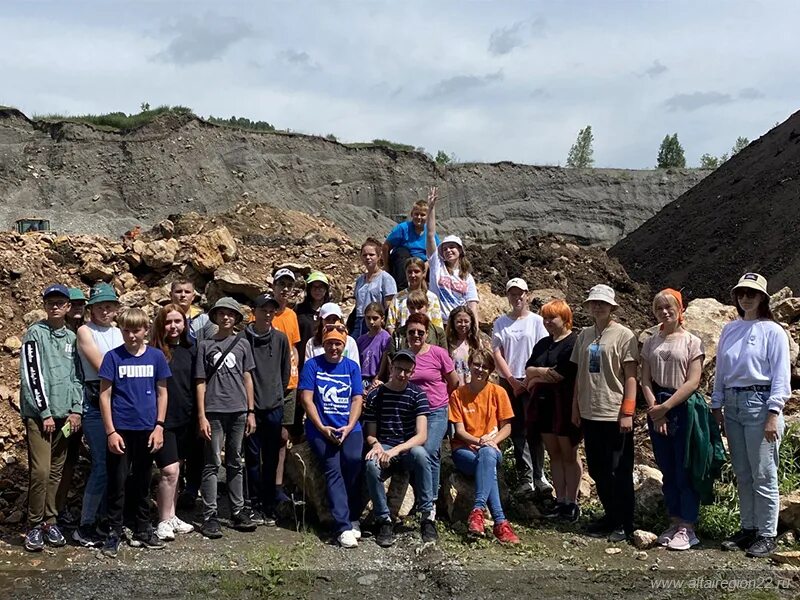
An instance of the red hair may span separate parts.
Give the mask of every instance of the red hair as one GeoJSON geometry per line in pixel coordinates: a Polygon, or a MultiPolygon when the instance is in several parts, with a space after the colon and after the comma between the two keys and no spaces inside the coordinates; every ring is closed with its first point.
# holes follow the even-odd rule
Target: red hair
{"type": "Polygon", "coordinates": [[[567,303],[563,300],[555,299],[543,305],[539,312],[540,316],[544,318],[549,318],[560,317],[564,323],[566,329],[571,330],[573,323],[573,314],[571,309],[567,303]]]}

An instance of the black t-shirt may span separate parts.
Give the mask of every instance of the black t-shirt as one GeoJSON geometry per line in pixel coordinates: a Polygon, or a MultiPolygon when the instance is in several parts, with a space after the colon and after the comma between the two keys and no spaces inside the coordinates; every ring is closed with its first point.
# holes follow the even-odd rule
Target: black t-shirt
{"type": "Polygon", "coordinates": [[[530,357],[525,367],[543,367],[552,368],[565,379],[557,384],[537,384],[537,395],[552,397],[555,391],[559,391],[562,395],[566,393],[571,400],[577,372],[577,365],[571,362],[570,358],[577,338],[577,333],[572,331],[568,336],[556,343],[551,336],[545,337],[535,344],[530,357]]]}
{"type": "Polygon", "coordinates": [[[307,341],[313,337],[316,332],[319,315],[319,311],[314,311],[309,304],[302,303],[297,306],[296,311],[301,340],[298,345],[299,365],[301,370],[305,360],[305,348],[307,341]]]}
{"type": "Polygon", "coordinates": [[[194,366],[197,355],[196,345],[188,348],[181,346],[171,346],[172,359],[169,364],[173,376],[168,380],[168,402],[165,423],[166,428],[180,427],[190,423],[196,413],[195,406],[194,366]]]}

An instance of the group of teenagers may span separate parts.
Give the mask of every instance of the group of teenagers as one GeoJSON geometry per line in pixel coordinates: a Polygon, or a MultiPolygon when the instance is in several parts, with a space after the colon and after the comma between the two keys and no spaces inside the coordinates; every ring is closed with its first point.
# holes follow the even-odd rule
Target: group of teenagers
{"type": "Polygon", "coordinates": [[[672,288],[656,293],[651,309],[658,324],[641,348],[633,332],[613,318],[618,307],[614,290],[604,283],[593,286],[582,305],[594,323],[576,333],[571,306],[558,298],[531,312],[528,283],[516,276],[504,286],[511,311],[494,321],[491,337],[479,331],[479,298],[462,239],[436,236],[436,188],[414,205],[409,220],[397,225],[382,243],[369,237],[360,248],[365,271],[354,283],[355,306],[347,319],[331,297],[331,282],[323,272],[309,273],[302,302],[291,305],[298,275],[283,267],[274,272],[272,292],[258,295],[250,312],[232,298],[220,298],[206,314],[194,305],[195,289],[191,281],[173,281],[170,302],[158,310],[152,324],[141,308],[121,309],[113,286],[98,282],[86,300],[81,292],[55,283],[42,292],[46,318],[30,326],[24,337],[21,361],[21,412],[27,434],[30,471],[27,550],[66,544],[58,522],[70,520],[66,502],[82,432],[92,460],[73,540],[116,557],[123,536],[132,544],[154,549],[195,527],[177,517],[176,508],[184,497],[193,508],[198,491],[203,503],[199,531],[209,539],[223,536],[217,504],[218,474],[224,463],[230,526],[246,532],[275,523],[276,507],[290,500],[282,487],[287,440],[306,440],[323,474],[336,541],[344,548],[356,547],[361,539],[360,518],[368,498],[372,503],[375,543],[386,548],[396,541],[384,483],[398,472],[409,472],[423,542],[436,541],[442,446],[447,437],[455,470],[474,481],[474,504],[467,521],[469,536],[485,537],[487,512],[494,536],[502,543],[519,543],[503,511],[498,481],[504,441],[512,440],[517,497],[549,496],[545,518],[574,523],[580,518],[579,491],[583,471],[580,444],[604,514],[586,525],[587,533],[613,541],[631,540],[634,529],[634,415],[641,388],[654,457],[663,475],[663,493],[670,524],[656,542],[673,550],[686,550],[700,543],[695,533],[701,503],[713,502],[713,482],[726,458],[720,435],[726,435],[740,502],[741,530],[723,542],[723,548],[765,557],[775,549],[779,504],[777,470],[783,407],[790,394],[789,336],[771,315],[765,277],[747,272],[731,290],[739,318],[725,326],[719,339],[711,407],[699,392],[704,356],[702,341],[683,327],[683,296],[672,288]],[[150,497],[153,461],[160,470],[156,496],[158,520],[153,528],[150,497]],[[545,450],[549,458],[550,480],[545,476],[545,450]]]}

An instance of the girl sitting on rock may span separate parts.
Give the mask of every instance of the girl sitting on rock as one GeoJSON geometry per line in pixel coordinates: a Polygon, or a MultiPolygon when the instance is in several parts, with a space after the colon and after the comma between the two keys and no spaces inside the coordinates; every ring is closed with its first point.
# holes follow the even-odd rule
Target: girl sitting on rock
{"type": "Polygon", "coordinates": [[[473,508],[468,518],[468,530],[470,535],[481,537],[485,536],[484,510],[488,507],[494,522],[493,533],[500,542],[516,544],[520,542],[504,515],[500,499],[497,472],[502,463],[501,443],[510,435],[513,412],[508,395],[502,387],[487,380],[496,367],[492,352],[487,349],[472,350],[468,359],[472,377],[470,383],[460,387],[451,394],[449,402],[449,420],[455,426],[455,435],[451,442],[453,463],[458,471],[475,478],[475,499],[473,508]]]}
{"type": "Polygon", "coordinates": [[[460,386],[468,384],[470,380],[469,356],[472,351],[484,348],[491,349],[491,341],[487,335],[480,331],[475,316],[470,309],[465,306],[459,306],[451,311],[447,322],[446,335],[448,350],[453,361],[460,386]]]}

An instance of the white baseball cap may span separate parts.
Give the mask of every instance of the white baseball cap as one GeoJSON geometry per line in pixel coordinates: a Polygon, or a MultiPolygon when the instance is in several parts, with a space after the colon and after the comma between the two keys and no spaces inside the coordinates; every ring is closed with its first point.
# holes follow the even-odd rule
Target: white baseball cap
{"type": "Polygon", "coordinates": [[[526,292],[529,290],[528,286],[524,279],[520,278],[511,278],[506,284],[505,288],[507,293],[512,287],[518,288],[526,292]]]}
{"type": "Polygon", "coordinates": [[[584,304],[590,301],[599,301],[604,302],[613,306],[619,306],[615,300],[615,291],[609,285],[599,284],[591,288],[588,296],[584,303],[584,304]]]}
{"type": "Polygon", "coordinates": [[[333,302],[329,302],[322,305],[319,313],[320,319],[325,319],[330,316],[335,315],[342,319],[343,319],[343,314],[341,309],[339,305],[333,302]]]}
{"type": "Polygon", "coordinates": [[[288,277],[292,279],[292,281],[296,281],[296,277],[293,271],[287,268],[281,268],[275,272],[273,277],[273,281],[276,281],[283,277],[288,277]]]}

